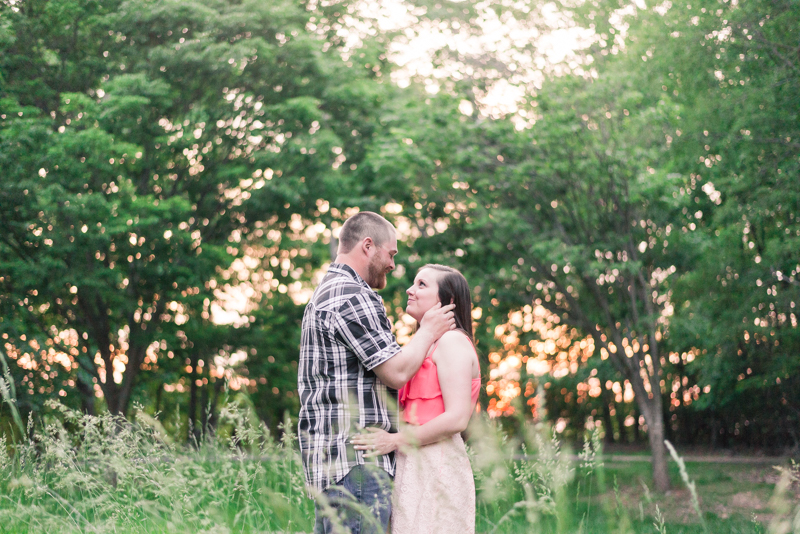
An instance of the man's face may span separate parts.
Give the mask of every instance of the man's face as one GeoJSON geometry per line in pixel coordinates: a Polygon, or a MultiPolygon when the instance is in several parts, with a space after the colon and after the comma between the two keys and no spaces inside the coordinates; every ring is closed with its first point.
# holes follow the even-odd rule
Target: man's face
{"type": "Polygon", "coordinates": [[[394,256],[397,254],[397,241],[394,236],[382,245],[374,247],[375,251],[368,265],[368,278],[366,281],[370,287],[379,290],[385,288],[387,281],[385,276],[395,268],[394,256]]]}

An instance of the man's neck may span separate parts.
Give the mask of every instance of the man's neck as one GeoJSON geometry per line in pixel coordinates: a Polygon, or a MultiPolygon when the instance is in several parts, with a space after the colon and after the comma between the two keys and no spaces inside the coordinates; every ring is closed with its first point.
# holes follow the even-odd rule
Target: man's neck
{"type": "Polygon", "coordinates": [[[367,281],[368,271],[368,266],[347,254],[338,254],[334,262],[334,263],[347,265],[353,269],[363,280],[367,281]]]}

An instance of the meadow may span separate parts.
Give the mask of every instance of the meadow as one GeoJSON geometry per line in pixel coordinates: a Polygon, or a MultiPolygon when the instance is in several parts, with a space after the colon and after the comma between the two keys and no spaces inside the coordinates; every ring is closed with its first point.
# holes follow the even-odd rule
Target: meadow
{"type": "Polygon", "coordinates": [[[0,533],[309,532],[313,525],[313,504],[306,494],[289,414],[298,414],[297,361],[305,303],[337,252],[340,228],[357,210],[381,213],[398,229],[397,265],[380,294],[400,345],[413,333],[405,294],[419,268],[431,262],[457,267],[471,284],[475,338],[481,364],[481,409],[496,419],[475,418],[469,444],[477,488],[478,532],[605,533],[799,533],[798,472],[788,458],[762,463],[664,462],[663,438],[680,444],[676,458],[701,448],[800,454],[800,186],[800,61],[797,56],[800,2],[793,0],[545,1],[297,0],[6,0],[0,4],[0,361],[3,368],[0,459],[0,533]],[[619,444],[646,446],[659,467],[603,453],[599,435],[583,435],[591,417],[619,444]],[[545,420],[537,389],[544,388],[558,436],[545,420]]]}
{"type": "MultiPolygon", "coordinates": [[[[10,533],[229,533],[312,532],[315,510],[304,489],[302,470],[291,420],[280,426],[281,439],[277,439],[249,408],[231,403],[223,410],[217,431],[203,431],[201,440],[188,445],[173,439],[162,423],[139,408],[130,421],[109,415],[87,416],[51,402],[51,414],[42,423],[13,428],[0,442],[0,531],[10,533]]],[[[615,461],[612,456],[603,456],[599,432],[588,435],[582,450],[571,453],[544,422],[527,424],[520,439],[510,439],[489,419],[475,418],[468,443],[478,489],[477,530],[483,533],[738,533],[799,533],[798,466],[793,463],[778,470],[767,463],[749,464],[683,463],[679,457],[669,465],[674,489],[663,495],[650,490],[650,464],[642,461],[615,461]]]]}

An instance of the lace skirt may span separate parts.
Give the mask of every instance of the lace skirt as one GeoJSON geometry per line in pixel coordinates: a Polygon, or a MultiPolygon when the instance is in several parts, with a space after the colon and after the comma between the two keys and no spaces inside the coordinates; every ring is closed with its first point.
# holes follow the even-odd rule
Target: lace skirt
{"type": "Polygon", "coordinates": [[[463,441],[459,433],[450,438],[404,453],[398,452],[396,456],[396,471],[392,503],[391,534],[469,534],[475,532],[475,490],[473,474],[463,441]]]}

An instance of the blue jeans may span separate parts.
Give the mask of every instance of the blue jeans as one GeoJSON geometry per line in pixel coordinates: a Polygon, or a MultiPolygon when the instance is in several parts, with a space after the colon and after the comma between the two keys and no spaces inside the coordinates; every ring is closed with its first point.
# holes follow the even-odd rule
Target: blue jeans
{"type": "Polygon", "coordinates": [[[382,469],[374,465],[357,465],[338,483],[326,489],[317,501],[315,508],[316,520],[314,534],[330,534],[335,532],[342,533],[342,526],[347,534],[377,534],[386,532],[391,512],[391,477],[382,469]]]}

